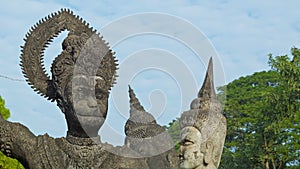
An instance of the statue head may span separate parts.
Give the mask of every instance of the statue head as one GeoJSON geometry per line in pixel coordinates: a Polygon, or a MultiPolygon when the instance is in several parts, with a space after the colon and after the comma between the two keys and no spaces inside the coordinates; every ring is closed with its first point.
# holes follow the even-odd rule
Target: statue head
{"type": "Polygon", "coordinates": [[[25,44],[21,58],[23,72],[29,83],[36,91],[47,98],[52,101],[56,101],[58,106],[65,115],[68,127],[68,134],[77,137],[92,137],[97,136],[100,128],[104,122],[107,114],[108,100],[109,92],[115,80],[115,74],[117,65],[113,53],[99,35],[83,21],[78,16],[74,16],[71,11],[63,9],[57,13],[53,14],[37,24],[26,36],[25,44]],[[43,52],[51,40],[60,32],[66,29],[70,32],[64,40],[62,44],[63,51],[53,62],[51,67],[52,79],[45,73],[43,65],[41,64],[43,57],[43,52]]]}
{"type": "Polygon", "coordinates": [[[218,168],[220,161],[224,143],[226,135],[226,120],[222,113],[222,108],[221,104],[217,101],[216,96],[214,89],[213,81],[212,60],[210,60],[205,80],[202,87],[199,92],[198,97],[192,101],[191,106],[189,111],[184,112],[181,116],[180,120],[181,134],[180,159],[180,167],[187,169],[205,169],[218,168]]]}
{"type": "Polygon", "coordinates": [[[68,126],[68,134],[81,137],[96,136],[106,117],[107,113],[109,91],[113,82],[115,66],[115,62],[111,52],[107,51],[106,54],[102,47],[100,39],[95,34],[87,38],[84,32],[81,36],[75,35],[70,35],[63,41],[63,53],[56,58],[52,65],[52,76],[54,87],[57,93],[56,96],[56,100],[59,107],[65,115],[68,126]]]}

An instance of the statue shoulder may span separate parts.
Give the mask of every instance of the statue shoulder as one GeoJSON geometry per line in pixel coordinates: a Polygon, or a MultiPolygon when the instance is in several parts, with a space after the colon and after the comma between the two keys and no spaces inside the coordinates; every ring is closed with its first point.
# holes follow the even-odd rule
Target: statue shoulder
{"type": "Polygon", "coordinates": [[[57,144],[57,140],[59,140],[62,138],[56,139],[54,138],[49,136],[48,134],[43,134],[45,135],[41,135],[37,136],[37,142],[35,150],[36,150],[32,157],[29,161],[32,168],[41,168],[45,169],[62,168],[66,165],[64,159],[66,156],[64,153],[57,144]]]}
{"type": "Polygon", "coordinates": [[[0,121],[0,143],[1,151],[8,156],[10,156],[17,159],[26,161],[25,156],[29,155],[34,152],[34,149],[36,145],[36,139],[37,137],[25,126],[19,123],[10,122],[2,119],[0,121]]]}

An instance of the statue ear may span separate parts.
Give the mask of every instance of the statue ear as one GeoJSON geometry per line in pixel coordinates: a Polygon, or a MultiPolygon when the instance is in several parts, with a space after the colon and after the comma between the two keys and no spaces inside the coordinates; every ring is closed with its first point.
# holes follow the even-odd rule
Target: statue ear
{"type": "Polygon", "coordinates": [[[206,142],[206,146],[204,156],[204,162],[206,165],[212,163],[213,150],[214,146],[213,148],[213,143],[209,141],[210,142],[206,142]]]}

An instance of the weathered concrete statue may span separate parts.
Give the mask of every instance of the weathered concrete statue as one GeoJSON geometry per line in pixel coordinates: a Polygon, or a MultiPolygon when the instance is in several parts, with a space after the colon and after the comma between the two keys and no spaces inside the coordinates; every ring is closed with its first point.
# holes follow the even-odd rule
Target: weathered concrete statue
{"type": "MultiPolygon", "coordinates": [[[[107,108],[109,91],[114,82],[117,66],[115,59],[112,52],[102,38],[79,17],[73,15],[71,11],[64,9],[45,18],[32,28],[26,36],[25,44],[22,50],[21,61],[21,66],[29,84],[39,93],[52,101],[56,101],[58,106],[64,114],[67,122],[68,130],[66,138],[59,138],[55,139],[47,135],[37,136],[33,135],[26,127],[20,124],[4,121],[1,117],[0,124],[0,143],[2,152],[17,159],[27,168],[36,169],[99,168],[134,168],[138,169],[143,168],[148,168],[146,161],[143,159],[138,159],[122,157],[107,151],[110,146],[100,142],[100,138],[97,133],[105,120],[107,113],[107,108]],[[51,68],[52,76],[51,80],[45,72],[43,64],[43,52],[52,39],[64,30],[68,30],[69,34],[62,44],[63,51],[54,61],[51,68]]],[[[116,151],[120,150],[130,154],[134,152],[124,147],[118,147],[116,151]]]]}
{"type": "Polygon", "coordinates": [[[161,126],[157,124],[155,118],[151,114],[146,112],[135,95],[132,89],[129,86],[130,104],[130,117],[126,123],[125,128],[126,139],[125,140],[125,145],[136,152],[137,152],[146,158],[149,168],[158,169],[156,168],[165,169],[173,169],[178,168],[178,157],[174,149],[174,145],[172,139],[169,135],[167,131],[161,126]]]}
{"type": "Polygon", "coordinates": [[[107,117],[109,92],[115,82],[117,66],[114,54],[102,38],[84,21],[69,10],[63,9],[59,12],[50,15],[35,25],[26,36],[21,56],[21,66],[25,77],[34,90],[51,101],[55,101],[65,116],[67,123],[68,129],[66,138],[51,138],[48,134],[36,136],[27,128],[21,124],[4,121],[0,115],[0,150],[7,155],[17,159],[28,169],[96,169],[100,168],[107,169],[165,169],[169,168],[174,169],[179,168],[179,163],[182,168],[195,168],[203,165],[205,169],[213,166],[217,167],[219,162],[225,137],[226,125],[225,119],[220,113],[220,107],[215,97],[212,78],[212,65],[210,65],[204,86],[199,93],[199,97],[192,103],[190,111],[183,113],[181,118],[182,134],[181,163],[173,147],[172,140],[164,128],[157,124],[153,116],[144,110],[131,88],[129,88],[130,104],[130,116],[125,127],[126,140],[123,147],[114,147],[108,144],[101,143],[98,132],[107,117]],[[47,76],[43,63],[43,53],[49,44],[60,32],[68,29],[69,35],[63,40],[61,54],[53,60],[51,69],[52,77],[47,76]]]}
{"type": "Polygon", "coordinates": [[[181,116],[180,121],[181,135],[180,160],[180,168],[191,169],[217,169],[219,165],[225,140],[226,134],[226,120],[222,113],[222,108],[216,97],[213,80],[213,70],[212,59],[210,59],[209,65],[207,71],[206,77],[204,81],[203,85],[198,94],[198,98],[193,100],[190,106],[190,110],[185,112],[181,116]]]}

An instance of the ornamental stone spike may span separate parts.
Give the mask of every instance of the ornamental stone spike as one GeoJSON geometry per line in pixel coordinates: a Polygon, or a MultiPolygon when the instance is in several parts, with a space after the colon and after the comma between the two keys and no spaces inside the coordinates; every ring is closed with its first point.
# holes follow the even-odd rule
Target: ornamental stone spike
{"type": "Polygon", "coordinates": [[[216,99],[216,95],[214,86],[213,75],[213,67],[212,56],[209,61],[209,64],[207,69],[206,76],[201,89],[200,90],[198,94],[198,98],[209,99],[216,99]]]}
{"type": "Polygon", "coordinates": [[[129,86],[130,107],[130,116],[125,125],[125,133],[126,135],[125,144],[129,146],[134,149],[138,149],[136,148],[140,143],[140,138],[152,138],[165,131],[163,127],[162,127],[157,124],[155,119],[150,113],[146,112],[140,103],[131,87],[129,86]]]}
{"type": "Polygon", "coordinates": [[[205,78],[201,88],[199,91],[197,98],[195,98],[192,102],[190,106],[191,109],[208,109],[212,107],[214,107],[220,109],[221,109],[221,105],[217,99],[215,90],[214,86],[213,73],[213,63],[212,58],[210,58],[208,67],[207,69],[205,78]]]}
{"type": "Polygon", "coordinates": [[[147,163],[150,168],[170,169],[174,169],[178,168],[178,160],[177,156],[172,139],[168,133],[163,127],[156,123],[155,119],[150,113],[146,112],[133,91],[129,85],[130,109],[130,117],[126,123],[125,128],[125,135],[126,133],[125,144],[126,146],[140,154],[141,156],[146,158],[147,163]]]}
{"type": "Polygon", "coordinates": [[[130,109],[134,109],[133,108],[137,110],[144,111],[145,111],[143,106],[141,105],[134,92],[130,85],[129,86],[129,91],[130,105],[130,109]]]}
{"type": "Polygon", "coordinates": [[[156,123],[156,121],[155,119],[150,113],[146,112],[144,108],[139,101],[134,92],[132,88],[129,85],[129,89],[130,105],[130,116],[129,120],[133,121],[131,122],[147,124],[150,123],[156,123]]]}
{"type": "Polygon", "coordinates": [[[222,114],[222,105],[217,99],[214,87],[213,78],[213,69],[212,58],[210,58],[209,64],[207,70],[205,79],[197,97],[192,101],[190,110],[183,112],[180,119],[181,139],[181,145],[179,157],[180,159],[180,168],[209,169],[214,169],[218,168],[220,161],[222,153],[226,135],[226,118],[222,114]],[[188,158],[191,152],[195,154],[203,154],[202,158],[192,159],[188,158]]]}

